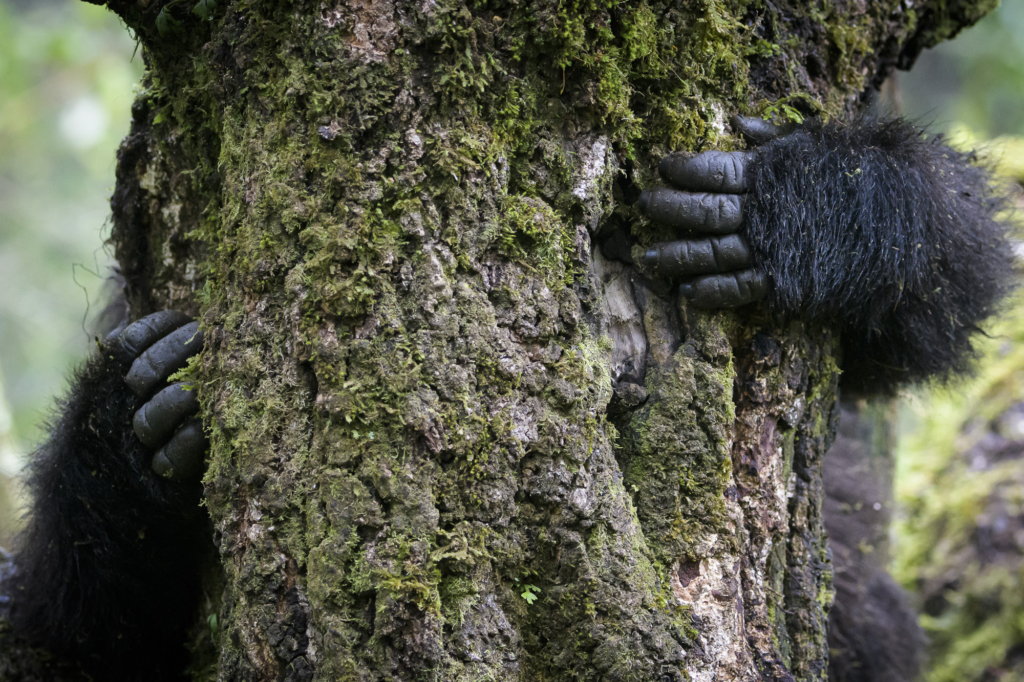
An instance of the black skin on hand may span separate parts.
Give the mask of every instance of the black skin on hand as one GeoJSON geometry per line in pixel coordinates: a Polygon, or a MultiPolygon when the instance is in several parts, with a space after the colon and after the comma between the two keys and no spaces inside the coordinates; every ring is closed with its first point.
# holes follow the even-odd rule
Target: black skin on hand
{"type": "MultiPolygon", "coordinates": [[[[753,267],[751,251],[745,237],[738,234],[743,226],[747,201],[749,168],[757,159],[751,151],[731,152],[711,151],[698,154],[676,153],[663,158],[658,167],[660,176],[670,185],[644,191],[637,206],[650,220],[682,232],[688,239],[656,244],[648,249],[641,261],[645,270],[664,277],[686,280],[679,285],[679,294],[699,308],[734,308],[761,300],[768,294],[768,282],[764,272],[753,267]]],[[[763,142],[775,138],[783,130],[761,120],[736,117],[733,123],[750,139],[763,142]]]]}
{"type": "Polygon", "coordinates": [[[167,378],[186,365],[188,359],[202,350],[203,334],[196,323],[178,311],[160,311],[111,334],[104,344],[112,353],[133,361],[125,379],[127,385],[138,398],[150,399],[135,412],[133,423],[134,432],[143,444],[156,451],[151,466],[160,475],[173,480],[192,479],[200,473],[207,444],[200,422],[192,416],[200,409],[195,394],[182,382],[165,385],[167,378]]]}
{"type": "Polygon", "coordinates": [[[732,125],[756,146],[748,151],[668,155],[658,167],[668,185],[643,192],[637,206],[651,220],[678,231],[682,239],[653,245],[639,262],[644,271],[680,282],[680,295],[699,308],[734,308],[762,300],[779,320],[798,318],[838,329],[842,344],[843,389],[859,395],[891,394],[903,386],[935,378],[941,381],[969,369],[975,334],[1019,279],[1007,226],[999,214],[1005,204],[984,169],[978,167],[971,156],[946,147],[904,120],[860,120],[850,124],[810,124],[786,131],[756,119],[735,118],[732,125]]]}
{"type": "Polygon", "coordinates": [[[26,528],[17,540],[13,572],[0,583],[0,592],[9,597],[6,614],[18,636],[104,681],[181,680],[188,663],[185,649],[186,633],[195,620],[200,594],[200,568],[213,552],[209,520],[199,505],[202,489],[199,477],[207,444],[198,418],[195,395],[180,383],[167,386],[166,379],[202,349],[203,339],[196,323],[181,313],[164,310],[111,333],[77,375],[51,426],[48,441],[36,452],[29,468],[28,484],[33,501],[26,528]]]}

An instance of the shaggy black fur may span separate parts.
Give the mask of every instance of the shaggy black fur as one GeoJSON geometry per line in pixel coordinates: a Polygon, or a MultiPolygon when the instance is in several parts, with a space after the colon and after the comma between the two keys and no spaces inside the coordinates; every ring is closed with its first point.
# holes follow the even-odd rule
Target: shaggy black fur
{"type": "Polygon", "coordinates": [[[199,563],[210,545],[205,516],[199,506],[200,484],[167,483],[150,470],[151,452],[146,452],[132,432],[132,415],[141,402],[127,389],[124,378],[133,358],[118,358],[105,349],[79,372],[51,430],[50,438],[35,456],[28,481],[34,499],[29,523],[18,543],[13,577],[1,587],[10,598],[9,617],[19,635],[58,656],[76,662],[100,680],[183,680],[185,629],[193,621],[199,596],[199,563]]]}
{"type": "Polygon", "coordinates": [[[1004,207],[992,190],[989,176],[969,157],[922,135],[913,125],[899,119],[810,127],[760,146],[751,169],[745,231],[753,251],[755,264],[772,278],[771,307],[782,314],[840,326],[843,343],[843,387],[859,393],[892,393],[897,387],[935,377],[942,379],[965,368],[972,354],[971,337],[1007,292],[1016,273],[1006,225],[994,216],[1004,207]]]}

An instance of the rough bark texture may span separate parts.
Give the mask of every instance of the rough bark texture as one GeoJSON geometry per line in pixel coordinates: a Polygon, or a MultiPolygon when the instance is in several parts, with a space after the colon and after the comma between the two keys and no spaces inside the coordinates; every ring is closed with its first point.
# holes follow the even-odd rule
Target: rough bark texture
{"type": "Polygon", "coordinates": [[[196,677],[229,680],[821,680],[826,673],[825,617],[831,597],[829,558],[822,531],[820,462],[835,430],[836,367],[831,333],[794,324],[779,329],[753,312],[710,315],[680,307],[665,287],[602,257],[595,245],[607,228],[628,223],[642,243],[660,236],[636,219],[630,200],[652,183],[655,160],[670,149],[737,148],[724,122],[732,111],[853,113],[867,85],[983,14],[993,2],[834,2],[713,0],[471,2],[427,0],[161,2],[112,0],[107,3],[141,39],[149,66],[132,131],[119,153],[113,234],[135,316],[169,306],[197,313],[207,331],[207,349],[191,370],[200,388],[212,444],[205,486],[225,576],[197,626],[196,677]]]}

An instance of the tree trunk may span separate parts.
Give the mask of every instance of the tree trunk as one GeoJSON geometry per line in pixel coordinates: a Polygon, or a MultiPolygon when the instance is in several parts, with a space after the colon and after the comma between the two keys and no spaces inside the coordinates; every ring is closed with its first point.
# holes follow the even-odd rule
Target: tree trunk
{"type": "Polygon", "coordinates": [[[821,459],[835,431],[837,367],[832,333],[795,323],[780,329],[755,311],[710,314],[685,308],[663,283],[648,281],[595,246],[617,227],[628,227],[642,244],[659,238],[630,206],[665,151],[739,147],[724,121],[735,111],[850,115],[862,105],[864,89],[929,45],[981,17],[995,2],[830,2],[722,0],[623,2],[388,0],[260,2],[255,0],[108,0],[142,44],[148,67],[131,134],[119,152],[113,235],[134,316],[171,306],[199,315],[208,336],[195,373],[212,442],[205,488],[224,574],[212,579],[195,646],[197,677],[225,680],[820,680],[826,677],[825,621],[833,590],[821,516],[821,459]]]}

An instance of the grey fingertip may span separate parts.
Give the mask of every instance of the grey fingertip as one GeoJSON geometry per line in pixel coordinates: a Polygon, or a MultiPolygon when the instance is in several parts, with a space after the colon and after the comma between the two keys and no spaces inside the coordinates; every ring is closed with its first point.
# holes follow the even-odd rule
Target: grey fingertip
{"type": "Polygon", "coordinates": [[[136,412],[133,421],[133,428],[140,441],[148,447],[155,448],[162,444],[180,424],[184,418],[198,411],[199,405],[195,391],[186,390],[183,384],[179,382],[165,388],[159,392],[136,412]]]}
{"type": "Polygon", "coordinates": [[[668,179],[672,172],[674,167],[691,159],[695,156],[693,153],[683,152],[674,152],[667,155],[661,159],[658,165],[658,169],[659,175],[663,178],[668,179]]]}
{"type": "Polygon", "coordinates": [[[120,334],[120,345],[123,351],[131,357],[136,357],[161,338],[188,323],[192,319],[180,311],[170,310],[163,310],[145,317],[127,326],[120,334]]]}
{"type": "Polygon", "coordinates": [[[121,322],[116,328],[107,334],[102,343],[103,347],[109,348],[118,341],[118,338],[123,332],[127,326],[127,322],[121,322]]]}
{"type": "Polygon", "coordinates": [[[687,282],[679,285],[679,289],[678,289],[680,296],[688,300],[692,300],[695,294],[694,288],[691,282],[687,282]]]}
{"type": "Polygon", "coordinates": [[[201,473],[204,460],[204,455],[208,444],[199,419],[194,419],[181,426],[168,443],[155,455],[151,465],[156,473],[168,479],[181,481],[195,478],[201,473]]]}
{"type": "Polygon", "coordinates": [[[651,192],[648,190],[642,193],[636,204],[640,211],[646,213],[647,208],[650,200],[651,192]]]}
{"type": "Polygon", "coordinates": [[[203,342],[203,334],[199,329],[197,322],[192,322],[175,330],[151,346],[136,359],[124,380],[136,395],[143,396],[150,394],[158,384],[184,365],[188,358],[202,350],[203,342]]]}
{"type": "Polygon", "coordinates": [[[648,249],[644,254],[641,260],[642,266],[646,268],[656,268],[660,259],[660,252],[656,249],[648,249]]]}
{"type": "Polygon", "coordinates": [[[176,472],[174,467],[167,458],[162,449],[154,457],[151,464],[152,469],[161,477],[170,479],[174,479],[176,472]]]}
{"type": "Polygon", "coordinates": [[[785,129],[761,118],[735,115],[730,119],[733,127],[739,131],[742,135],[755,144],[762,144],[773,139],[783,133],[785,129]]]}

